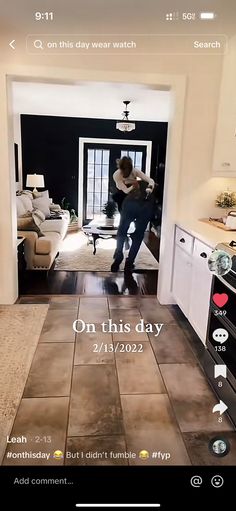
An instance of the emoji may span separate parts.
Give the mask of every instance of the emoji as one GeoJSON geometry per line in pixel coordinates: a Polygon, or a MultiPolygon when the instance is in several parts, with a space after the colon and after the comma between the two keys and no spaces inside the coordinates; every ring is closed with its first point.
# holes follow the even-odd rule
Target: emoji
{"type": "Polygon", "coordinates": [[[61,460],[59,459],[63,459],[63,452],[61,450],[57,450],[55,451],[54,451],[53,455],[54,459],[61,460]]]}
{"type": "Polygon", "coordinates": [[[215,293],[212,298],[214,303],[219,307],[221,308],[222,307],[227,303],[229,298],[227,294],[225,293],[215,293]]]}
{"type": "Polygon", "coordinates": [[[146,450],[141,450],[139,453],[139,458],[142,459],[148,459],[149,457],[149,452],[146,450]]]}

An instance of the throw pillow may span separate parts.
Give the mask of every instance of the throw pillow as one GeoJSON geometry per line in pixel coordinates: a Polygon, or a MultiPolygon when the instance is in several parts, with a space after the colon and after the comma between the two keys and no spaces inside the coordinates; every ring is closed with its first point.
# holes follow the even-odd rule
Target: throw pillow
{"type": "Polygon", "coordinates": [[[17,196],[16,199],[17,216],[17,217],[21,217],[22,216],[26,213],[27,209],[26,209],[24,204],[21,199],[21,196],[17,196]]]}
{"type": "Polygon", "coordinates": [[[23,190],[22,192],[21,190],[21,195],[25,195],[28,196],[31,200],[35,197],[33,197],[33,192],[29,190],[23,190]]]}
{"type": "Polygon", "coordinates": [[[37,190],[38,191],[33,192],[35,191],[31,192],[33,193],[33,198],[45,197],[49,198],[49,192],[48,190],[42,191],[41,192],[37,190]]]}
{"type": "Polygon", "coordinates": [[[32,200],[32,204],[34,209],[38,209],[44,213],[46,219],[50,217],[50,202],[49,198],[45,197],[39,197],[37,198],[32,200]]]}
{"type": "Polygon", "coordinates": [[[41,224],[41,223],[45,221],[45,216],[43,212],[38,209],[34,209],[32,212],[32,217],[35,223],[39,228],[41,224]]]}
{"type": "Polygon", "coordinates": [[[35,222],[31,214],[31,216],[27,216],[21,217],[17,219],[17,229],[21,231],[33,231],[37,233],[39,237],[45,236],[44,235],[36,224],[35,222]]]}
{"type": "Polygon", "coordinates": [[[31,212],[33,208],[32,204],[32,200],[28,194],[22,194],[20,199],[23,204],[25,208],[26,213],[28,211],[30,211],[31,212]]]}

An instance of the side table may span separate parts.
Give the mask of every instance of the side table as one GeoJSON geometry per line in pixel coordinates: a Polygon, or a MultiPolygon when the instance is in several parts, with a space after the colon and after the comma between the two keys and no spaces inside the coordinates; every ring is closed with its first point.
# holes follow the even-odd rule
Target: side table
{"type": "Polygon", "coordinates": [[[18,236],[17,239],[17,251],[18,269],[18,279],[20,278],[26,269],[26,263],[24,255],[24,247],[25,237],[18,236]]]}

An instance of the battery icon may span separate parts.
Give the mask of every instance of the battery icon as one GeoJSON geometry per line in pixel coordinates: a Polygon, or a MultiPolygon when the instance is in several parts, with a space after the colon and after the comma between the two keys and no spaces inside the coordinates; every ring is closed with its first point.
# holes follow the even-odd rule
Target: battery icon
{"type": "Polygon", "coordinates": [[[199,16],[201,18],[199,19],[206,20],[213,20],[216,16],[217,15],[213,12],[201,12],[199,16]]]}

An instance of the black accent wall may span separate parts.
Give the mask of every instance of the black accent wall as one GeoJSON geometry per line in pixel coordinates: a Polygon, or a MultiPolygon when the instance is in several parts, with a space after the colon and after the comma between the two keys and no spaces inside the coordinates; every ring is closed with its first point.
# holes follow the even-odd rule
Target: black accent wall
{"type": "Polygon", "coordinates": [[[152,141],[151,175],[155,178],[157,174],[158,165],[165,162],[167,131],[168,124],[164,122],[151,122],[135,121],[136,125],[135,131],[125,134],[116,130],[116,120],[46,116],[36,115],[21,115],[22,154],[23,174],[23,184],[25,188],[26,174],[35,172],[44,174],[45,180],[45,185],[54,201],[60,203],[64,195],[77,212],[78,198],[78,164],[79,138],[82,137],[120,139],[122,144],[127,140],[143,140],[152,141]]]}

